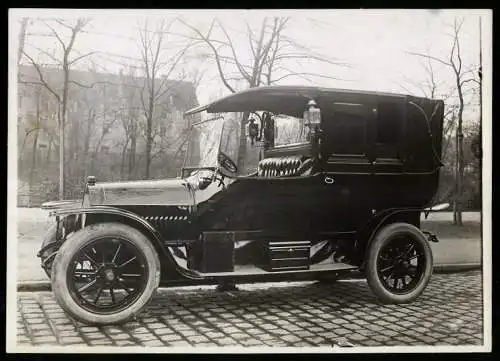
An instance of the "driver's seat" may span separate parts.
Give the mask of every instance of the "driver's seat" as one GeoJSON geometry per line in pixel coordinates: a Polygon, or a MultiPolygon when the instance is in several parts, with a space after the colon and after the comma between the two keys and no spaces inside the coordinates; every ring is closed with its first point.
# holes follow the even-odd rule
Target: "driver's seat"
{"type": "Polygon", "coordinates": [[[302,156],[288,156],[286,157],[280,157],[266,158],[260,161],[258,167],[257,175],[261,177],[283,177],[306,176],[311,173],[313,166],[313,158],[302,156]]]}

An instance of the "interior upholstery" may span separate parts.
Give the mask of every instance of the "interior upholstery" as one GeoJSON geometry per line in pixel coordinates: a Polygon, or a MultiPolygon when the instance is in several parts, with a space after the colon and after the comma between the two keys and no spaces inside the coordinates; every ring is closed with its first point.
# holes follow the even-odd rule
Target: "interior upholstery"
{"type": "Polygon", "coordinates": [[[313,159],[302,156],[290,156],[284,157],[267,158],[260,161],[258,167],[258,176],[265,177],[281,177],[304,176],[309,175],[311,172],[313,164],[313,159]]]}

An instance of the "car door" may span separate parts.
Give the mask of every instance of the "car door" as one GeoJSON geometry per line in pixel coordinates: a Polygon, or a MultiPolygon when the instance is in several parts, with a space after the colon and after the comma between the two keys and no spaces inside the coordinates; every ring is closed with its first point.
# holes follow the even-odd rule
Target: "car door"
{"type": "Polygon", "coordinates": [[[324,135],[321,148],[323,169],[322,190],[323,212],[321,216],[325,231],[336,232],[352,232],[357,228],[361,220],[366,220],[372,206],[372,202],[376,194],[376,190],[372,187],[373,157],[373,120],[376,116],[376,109],[373,103],[367,102],[351,103],[333,102],[326,106],[322,104],[322,128],[324,135]]]}

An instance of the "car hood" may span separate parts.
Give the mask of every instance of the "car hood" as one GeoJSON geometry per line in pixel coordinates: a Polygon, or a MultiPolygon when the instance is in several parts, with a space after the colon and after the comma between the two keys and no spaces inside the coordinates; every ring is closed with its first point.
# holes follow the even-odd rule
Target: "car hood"
{"type": "Polygon", "coordinates": [[[194,199],[192,190],[190,185],[185,179],[170,179],[166,180],[130,181],[126,182],[110,182],[98,183],[89,187],[89,200],[91,205],[162,205],[167,206],[171,205],[182,206],[189,206],[194,205],[194,199]]]}

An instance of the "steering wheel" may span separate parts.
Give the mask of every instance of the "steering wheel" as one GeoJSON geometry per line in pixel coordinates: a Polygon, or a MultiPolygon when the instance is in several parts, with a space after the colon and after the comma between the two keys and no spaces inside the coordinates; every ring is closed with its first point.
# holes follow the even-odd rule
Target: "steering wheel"
{"type": "Polygon", "coordinates": [[[229,172],[236,173],[238,169],[236,164],[225,154],[223,152],[219,152],[218,156],[218,160],[221,166],[225,169],[229,171],[229,172]]]}

